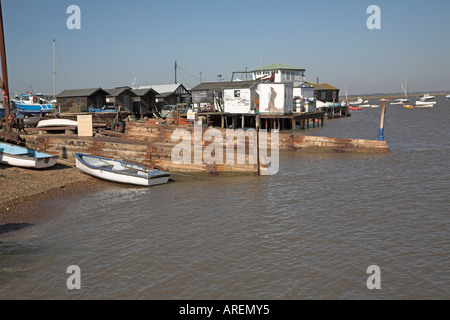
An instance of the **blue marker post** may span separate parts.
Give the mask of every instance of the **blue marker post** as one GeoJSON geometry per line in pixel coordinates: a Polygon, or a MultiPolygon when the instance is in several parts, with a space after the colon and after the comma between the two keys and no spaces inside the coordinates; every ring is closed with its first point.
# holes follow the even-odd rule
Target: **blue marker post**
{"type": "Polygon", "coordinates": [[[382,107],[381,120],[379,133],[378,138],[379,141],[384,141],[384,126],[386,110],[386,102],[383,98],[382,105],[382,107]]]}

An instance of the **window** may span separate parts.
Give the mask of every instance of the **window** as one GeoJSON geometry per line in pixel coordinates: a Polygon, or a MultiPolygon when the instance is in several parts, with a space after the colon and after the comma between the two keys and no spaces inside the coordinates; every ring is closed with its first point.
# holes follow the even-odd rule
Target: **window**
{"type": "Polygon", "coordinates": [[[240,90],[235,90],[234,93],[234,97],[236,98],[240,98],[240,90]]]}

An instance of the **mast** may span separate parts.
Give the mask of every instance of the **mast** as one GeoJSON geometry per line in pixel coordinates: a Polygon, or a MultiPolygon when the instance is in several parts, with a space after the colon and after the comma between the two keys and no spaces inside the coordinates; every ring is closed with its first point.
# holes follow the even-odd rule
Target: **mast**
{"type": "MultiPolygon", "coordinates": [[[[5,43],[3,23],[3,19],[1,1],[0,2],[0,49],[1,57],[2,75],[2,79],[1,83],[2,87],[2,92],[4,97],[5,113],[5,118],[8,119],[10,112],[10,98],[8,80],[7,65],[6,54],[5,43]]],[[[10,125],[8,121],[6,121],[6,127],[7,131],[10,131],[10,125]]]]}
{"type": "Polygon", "coordinates": [[[175,59],[175,84],[177,84],[177,62],[175,59]]]}
{"type": "Polygon", "coordinates": [[[56,73],[57,75],[56,68],[55,49],[56,45],[55,44],[55,39],[53,39],[53,74],[53,90],[54,88],[53,94],[54,92],[53,97],[56,98],[56,73]]]}

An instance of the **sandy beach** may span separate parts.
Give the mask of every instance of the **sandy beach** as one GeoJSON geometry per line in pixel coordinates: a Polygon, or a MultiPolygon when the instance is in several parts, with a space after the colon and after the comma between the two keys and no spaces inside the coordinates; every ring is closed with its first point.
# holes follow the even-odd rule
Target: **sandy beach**
{"type": "Polygon", "coordinates": [[[53,198],[66,196],[78,193],[92,192],[105,186],[104,182],[93,178],[78,171],[74,165],[61,161],[54,167],[46,170],[29,170],[0,164],[0,235],[6,233],[18,230],[37,223],[42,220],[49,217],[45,210],[43,210],[40,204],[45,200],[53,198]]]}

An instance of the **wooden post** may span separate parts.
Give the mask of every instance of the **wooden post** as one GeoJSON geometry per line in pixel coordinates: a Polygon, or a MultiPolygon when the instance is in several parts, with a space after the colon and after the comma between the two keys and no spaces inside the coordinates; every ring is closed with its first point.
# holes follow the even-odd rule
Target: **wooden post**
{"type": "MultiPolygon", "coordinates": [[[[260,122],[260,116],[258,113],[256,116],[256,122],[255,127],[256,125],[257,144],[256,149],[257,147],[257,173],[259,177],[261,175],[260,168],[260,151],[259,140],[260,122]]],[[[266,122],[267,124],[267,119],[266,122]]]]}
{"type": "Polygon", "coordinates": [[[385,120],[386,106],[386,101],[384,100],[383,99],[382,104],[381,118],[379,134],[378,139],[380,141],[384,141],[384,124],[385,120]]]}
{"type": "Polygon", "coordinates": [[[224,115],[221,115],[221,128],[224,128],[225,123],[224,119],[224,115]]]}
{"type": "Polygon", "coordinates": [[[245,117],[246,116],[242,115],[242,129],[246,128],[245,127],[245,117]]]}

